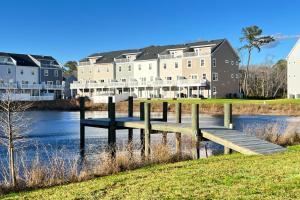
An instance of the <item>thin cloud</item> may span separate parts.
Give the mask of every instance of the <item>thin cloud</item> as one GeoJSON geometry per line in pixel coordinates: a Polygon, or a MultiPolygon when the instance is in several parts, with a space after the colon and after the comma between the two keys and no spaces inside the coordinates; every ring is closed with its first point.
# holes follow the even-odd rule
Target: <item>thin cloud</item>
{"type": "Polygon", "coordinates": [[[265,48],[274,48],[278,46],[281,42],[281,41],[293,39],[297,39],[300,38],[300,35],[288,35],[280,33],[278,33],[271,36],[275,39],[275,41],[263,46],[265,48]]]}

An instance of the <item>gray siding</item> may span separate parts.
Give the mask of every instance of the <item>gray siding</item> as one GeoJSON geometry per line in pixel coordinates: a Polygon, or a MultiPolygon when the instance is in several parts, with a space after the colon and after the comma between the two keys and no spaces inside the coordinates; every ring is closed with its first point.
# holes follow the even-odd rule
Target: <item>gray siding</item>
{"type": "Polygon", "coordinates": [[[57,80],[58,82],[59,80],[61,85],[63,79],[62,74],[62,70],[59,68],[47,68],[41,67],[40,70],[40,77],[41,83],[47,83],[49,81],[53,81],[53,84],[56,84],[57,80]],[[45,70],[48,70],[48,76],[45,76],[45,70]],[[58,71],[58,76],[56,77],[55,75],[55,71],[58,71]]]}

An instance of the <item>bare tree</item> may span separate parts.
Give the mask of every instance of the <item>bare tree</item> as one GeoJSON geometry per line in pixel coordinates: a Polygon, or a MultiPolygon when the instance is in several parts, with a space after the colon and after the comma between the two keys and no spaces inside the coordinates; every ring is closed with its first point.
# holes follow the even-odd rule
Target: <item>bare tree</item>
{"type": "Polygon", "coordinates": [[[10,182],[13,187],[15,187],[17,183],[16,169],[15,162],[15,151],[20,148],[22,148],[24,143],[27,139],[26,138],[26,134],[28,133],[29,123],[29,119],[25,115],[25,111],[29,109],[33,105],[30,103],[19,101],[15,101],[15,96],[11,89],[7,89],[5,93],[1,95],[0,106],[0,112],[1,110],[0,119],[0,144],[7,148],[9,165],[10,182]]]}

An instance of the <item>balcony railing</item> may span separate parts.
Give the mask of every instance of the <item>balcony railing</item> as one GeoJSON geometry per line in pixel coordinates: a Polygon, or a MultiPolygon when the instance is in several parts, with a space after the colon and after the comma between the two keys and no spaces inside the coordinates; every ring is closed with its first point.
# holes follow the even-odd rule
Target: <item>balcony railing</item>
{"type": "Polygon", "coordinates": [[[115,59],[115,62],[118,63],[130,62],[131,60],[127,58],[118,58],[120,59],[115,59]]]}
{"type": "Polygon", "coordinates": [[[159,58],[162,59],[167,59],[178,58],[182,58],[182,55],[178,55],[176,56],[169,54],[167,55],[160,55],[159,58]]]}
{"type": "Polygon", "coordinates": [[[0,83],[0,89],[17,89],[18,88],[16,83],[0,83]]]}
{"type": "Polygon", "coordinates": [[[42,84],[21,84],[20,87],[20,89],[42,89],[42,84]]]}
{"type": "Polygon", "coordinates": [[[207,82],[206,80],[194,79],[185,79],[181,80],[166,80],[146,81],[140,81],[120,82],[106,82],[102,83],[98,82],[94,83],[77,81],[73,82],[70,86],[71,89],[82,89],[111,88],[117,88],[138,87],[177,87],[175,86],[181,87],[196,86],[205,87],[207,86],[207,82]]]}
{"type": "Polygon", "coordinates": [[[194,52],[185,52],[183,55],[183,57],[194,57],[200,55],[198,53],[194,52]]]}

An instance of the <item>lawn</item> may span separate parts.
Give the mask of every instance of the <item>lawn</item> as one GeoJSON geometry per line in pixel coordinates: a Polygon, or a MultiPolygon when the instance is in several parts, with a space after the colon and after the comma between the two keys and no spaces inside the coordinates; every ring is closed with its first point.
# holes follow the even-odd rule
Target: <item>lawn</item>
{"type": "MultiPolygon", "coordinates": [[[[170,103],[174,103],[175,101],[189,104],[193,103],[208,104],[222,104],[226,103],[239,104],[300,104],[300,99],[285,99],[265,100],[256,100],[236,99],[203,99],[191,98],[189,99],[184,98],[175,100],[171,99],[152,99],[151,101],[155,102],[159,102],[166,101],[170,103]]],[[[146,100],[140,100],[143,101],[148,101],[146,100]]]]}
{"type": "Polygon", "coordinates": [[[99,178],[84,182],[66,185],[26,192],[17,193],[13,193],[0,197],[4,199],[103,199],[207,199],[295,199],[300,198],[300,146],[296,146],[291,148],[285,153],[263,156],[244,156],[240,154],[236,154],[223,156],[217,156],[205,159],[181,162],[172,164],[156,165],[115,175],[99,178]]]}

